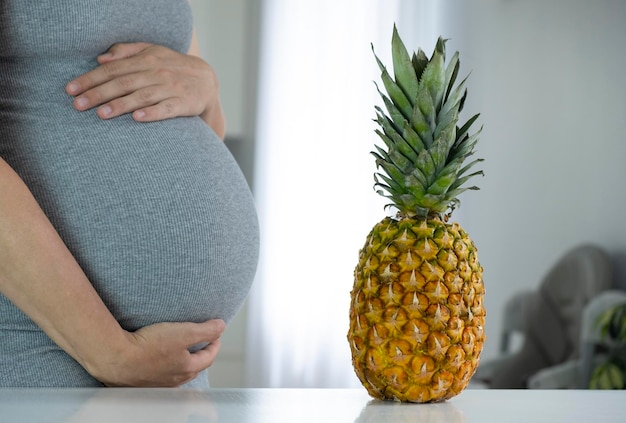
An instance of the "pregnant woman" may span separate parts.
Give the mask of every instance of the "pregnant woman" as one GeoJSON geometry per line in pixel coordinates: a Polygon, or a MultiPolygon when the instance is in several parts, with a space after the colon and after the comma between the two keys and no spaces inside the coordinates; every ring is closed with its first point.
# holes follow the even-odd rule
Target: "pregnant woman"
{"type": "Polygon", "coordinates": [[[239,310],[248,292],[256,269],[258,252],[258,227],[252,196],[238,166],[220,139],[224,131],[215,78],[209,65],[188,54],[192,39],[192,14],[187,0],[0,0],[0,386],[177,386],[187,383],[206,386],[206,368],[215,360],[223,327],[239,310]]]}

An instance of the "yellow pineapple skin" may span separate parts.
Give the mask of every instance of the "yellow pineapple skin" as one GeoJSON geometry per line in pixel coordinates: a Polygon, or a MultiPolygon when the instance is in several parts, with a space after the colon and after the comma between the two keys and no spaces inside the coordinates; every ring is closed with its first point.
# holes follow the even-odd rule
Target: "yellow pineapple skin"
{"type": "Polygon", "coordinates": [[[367,237],[354,272],[354,286],[351,292],[350,321],[348,336],[354,370],[365,388],[373,398],[420,403],[442,401],[456,396],[467,386],[477,367],[485,339],[484,326],[485,320],[483,270],[478,260],[476,247],[465,231],[456,223],[446,223],[439,219],[404,218],[399,220],[389,217],[376,224],[367,237]]]}

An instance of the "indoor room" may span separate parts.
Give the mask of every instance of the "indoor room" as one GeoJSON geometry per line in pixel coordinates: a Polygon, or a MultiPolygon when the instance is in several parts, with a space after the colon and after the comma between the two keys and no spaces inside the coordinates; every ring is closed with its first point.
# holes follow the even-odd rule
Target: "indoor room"
{"type": "MultiPolygon", "coordinates": [[[[5,126],[7,142],[0,141],[0,156],[24,179],[65,242],[92,283],[100,276],[121,281],[127,277],[148,278],[142,257],[151,256],[164,278],[221,278],[225,286],[207,291],[217,310],[194,311],[205,305],[198,290],[148,288],[139,300],[160,299],[164,321],[223,319],[218,336],[189,342],[190,350],[214,354],[201,388],[120,388],[104,382],[98,389],[0,385],[0,416],[50,421],[94,421],[96,415],[119,421],[142,415],[156,421],[251,422],[481,421],[616,422],[626,419],[622,390],[626,387],[626,195],[624,190],[626,146],[622,129],[626,108],[625,78],[626,2],[619,0],[332,0],[191,0],[196,55],[212,68],[225,122],[223,134],[201,112],[177,112],[141,127],[175,124],[177,133],[191,137],[200,116],[227,147],[198,147],[220,155],[206,162],[225,176],[222,198],[196,209],[192,199],[204,199],[204,181],[187,185],[181,174],[199,172],[204,164],[178,156],[178,144],[164,152],[157,140],[145,158],[163,154],[154,176],[141,173],[142,153],[120,145],[120,156],[143,185],[128,198],[156,202],[150,183],[173,187],[155,210],[141,204],[107,224],[117,205],[113,186],[127,187],[108,173],[97,177],[99,196],[76,215],[60,201],[49,201],[60,212],[50,212],[23,155],[12,153],[11,135],[25,133],[16,123],[10,95],[24,85],[18,77],[35,56],[10,67],[16,51],[0,47],[0,70],[4,68],[0,90],[0,127],[5,126]],[[203,236],[201,214],[218,209],[224,213],[208,231],[217,241],[203,236]],[[200,257],[204,247],[215,249],[205,270],[179,263],[200,257]],[[88,261],[92,245],[123,257],[112,266],[113,255],[88,261]],[[82,241],[78,232],[93,216],[95,242],[82,241]],[[165,220],[149,220],[155,239],[139,231],[140,222],[162,213],[165,220]],[[158,254],[169,255],[162,243],[178,250],[170,269],[158,254]],[[120,232],[114,240],[101,239],[95,230],[120,232]],[[135,227],[126,239],[120,225],[126,219],[135,227]],[[79,222],[59,230],[65,220],[79,222]]],[[[131,332],[155,322],[137,312],[124,314],[127,300],[93,284],[117,321],[131,332]]],[[[93,173],[64,159],[82,148],[69,144],[50,173],[55,179],[64,166],[80,177],[72,198],[93,173]]],[[[15,259],[0,254],[0,293],[24,311],[25,297],[2,274],[15,259]]],[[[138,123],[137,111],[109,119],[100,104],[97,114],[105,123],[128,118],[128,128],[138,123]]],[[[38,108],[34,114],[47,119],[44,128],[71,134],[38,108]]],[[[40,323],[40,313],[26,314],[68,354],[75,356],[40,323]]],[[[22,367],[1,362],[8,353],[0,352],[0,369],[6,374],[22,367]]],[[[93,65],[113,69],[101,56],[93,65]]],[[[80,21],[75,29],[82,34],[90,26],[80,21]]]]}

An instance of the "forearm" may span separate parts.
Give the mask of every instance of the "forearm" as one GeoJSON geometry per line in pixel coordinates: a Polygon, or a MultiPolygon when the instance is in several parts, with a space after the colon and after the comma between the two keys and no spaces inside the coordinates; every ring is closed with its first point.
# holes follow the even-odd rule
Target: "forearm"
{"type": "Polygon", "coordinates": [[[206,109],[204,113],[199,116],[207,123],[219,137],[223,140],[225,136],[225,119],[224,114],[218,98],[211,106],[212,107],[206,109]]]}
{"type": "Polygon", "coordinates": [[[111,314],[21,179],[4,161],[0,159],[0,243],[0,291],[25,313],[55,342],[90,372],[97,361],[95,354],[102,353],[102,339],[107,339],[107,346],[112,348],[124,339],[125,333],[111,314]]]}

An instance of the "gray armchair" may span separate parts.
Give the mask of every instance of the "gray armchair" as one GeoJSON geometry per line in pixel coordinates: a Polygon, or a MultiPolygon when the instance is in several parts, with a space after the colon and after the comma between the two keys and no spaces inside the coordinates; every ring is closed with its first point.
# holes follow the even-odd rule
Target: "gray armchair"
{"type": "Polygon", "coordinates": [[[612,307],[620,304],[626,304],[626,292],[617,290],[609,290],[599,294],[588,303],[583,312],[579,346],[580,358],[570,360],[558,365],[540,370],[529,378],[529,388],[536,389],[587,389],[594,369],[601,362],[601,357],[596,354],[596,350],[603,342],[597,323],[600,315],[612,307]]]}
{"type": "Polygon", "coordinates": [[[544,383],[550,378],[532,379],[538,372],[579,358],[581,326],[583,325],[583,310],[591,300],[611,287],[613,280],[612,264],[609,257],[602,248],[592,245],[583,245],[572,249],[564,254],[551,269],[542,281],[537,291],[523,294],[516,298],[520,303],[518,329],[522,331],[524,339],[520,350],[480,365],[473,380],[491,388],[509,389],[528,388],[531,381],[538,384],[544,383]]]}

